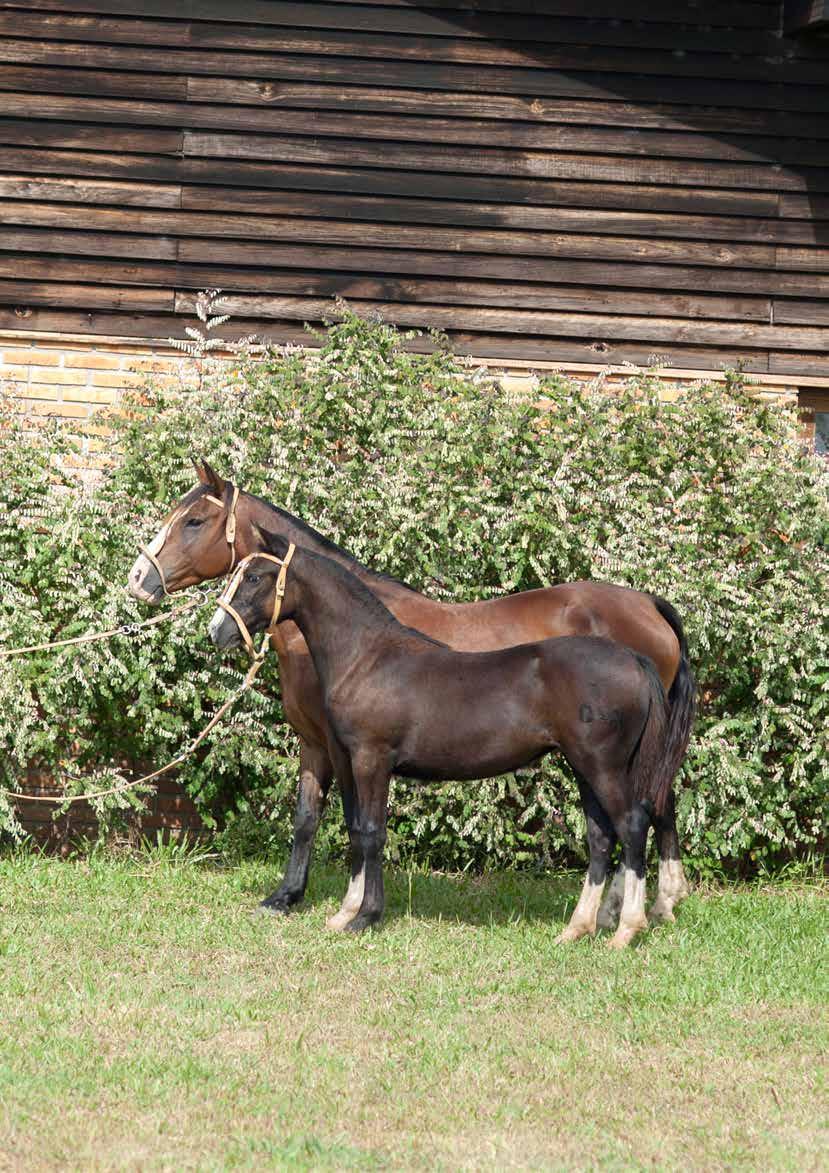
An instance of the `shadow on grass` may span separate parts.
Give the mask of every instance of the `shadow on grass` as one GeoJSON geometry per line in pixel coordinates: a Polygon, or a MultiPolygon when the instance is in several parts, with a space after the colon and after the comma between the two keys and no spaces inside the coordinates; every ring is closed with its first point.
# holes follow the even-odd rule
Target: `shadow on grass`
{"type": "MultiPolygon", "coordinates": [[[[384,922],[388,924],[409,916],[416,920],[454,922],[472,925],[493,925],[519,922],[557,924],[567,919],[575,904],[581,884],[581,877],[576,874],[542,876],[527,872],[510,872],[479,875],[451,874],[413,870],[387,869],[385,873],[386,907],[384,922]]],[[[346,870],[329,865],[314,871],[303,908],[308,909],[328,901],[338,902],[344,896],[347,880],[346,870]]]]}

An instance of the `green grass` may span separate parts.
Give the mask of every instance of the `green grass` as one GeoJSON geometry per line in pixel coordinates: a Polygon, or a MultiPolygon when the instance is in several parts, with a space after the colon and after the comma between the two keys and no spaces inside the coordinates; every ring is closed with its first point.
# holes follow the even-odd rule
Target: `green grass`
{"type": "Polygon", "coordinates": [[[688,899],[676,924],[652,931],[637,947],[617,955],[599,940],[562,948],[553,942],[578,889],[579,880],[505,875],[479,878],[397,873],[388,877],[389,912],[383,930],[358,939],[330,935],[323,927],[345,884],[336,869],[318,868],[304,909],[283,922],[250,915],[279,870],[259,863],[226,870],[155,856],[141,860],[106,857],[71,863],[21,856],[0,860],[0,1169],[431,1169],[582,1168],[816,1169],[829,1161],[821,1054],[827,1047],[827,903],[820,882],[707,890],[688,899]]]}

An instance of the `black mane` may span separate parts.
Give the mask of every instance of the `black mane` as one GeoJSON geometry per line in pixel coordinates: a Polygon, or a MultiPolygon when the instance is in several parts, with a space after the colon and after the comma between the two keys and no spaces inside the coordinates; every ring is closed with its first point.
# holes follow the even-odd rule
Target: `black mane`
{"type": "Polygon", "coordinates": [[[306,534],[323,549],[345,558],[356,566],[383,580],[391,582],[413,593],[417,593],[414,588],[405,582],[393,576],[366,566],[348,552],[328,538],[321,534],[305,522],[267,500],[248,492],[246,495],[263,505],[296,528],[301,532],[306,534]]]}
{"type": "Polygon", "coordinates": [[[350,591],[379,619],[398,630],[403,634],[416,637],[426,643],[443,648],[449,648],[447,644],[434,638],[419,630],[403,624],[397,618],[385,605],[359,578],[335,560],[302,546],[302,553],[306,556],[324,563],[326,571],[341,582],[344,588],[350,591]]]}

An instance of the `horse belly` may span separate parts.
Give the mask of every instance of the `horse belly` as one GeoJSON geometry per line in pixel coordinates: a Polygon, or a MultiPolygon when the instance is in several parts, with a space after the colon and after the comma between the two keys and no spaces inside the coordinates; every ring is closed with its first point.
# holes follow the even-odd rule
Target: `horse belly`
{"type": "Polygon", "coordinates": [[[434,699],[428,710],[410,725],[398,749],[395,771],[407,776],[440,780],[463,780],[494,776],[530,764],[555,746],[548,723],[543,719],[544,697],[537,687],[510,688],[507,682],[501,682],[501,687],[487,689],[475,686],[481,682],[463,682],[434,699]]]}

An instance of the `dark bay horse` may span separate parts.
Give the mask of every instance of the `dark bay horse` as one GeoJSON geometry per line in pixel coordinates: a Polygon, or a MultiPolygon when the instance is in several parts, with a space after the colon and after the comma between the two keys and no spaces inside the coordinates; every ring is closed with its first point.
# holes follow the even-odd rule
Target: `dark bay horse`
{"type": "Polygon", "coordinates": [[[560,749],[576,775],[588,828],[590,866],[578,904],[561,938],[569,941],[594,932],[615,838],[623,844],[623,904],[612,946],[623,947],[648,924],[645,914],[646,842],[652,815],[662,813],[674,779],[667,754],[668,708],[663,687],[651,660],[607,639],[589,636],[554,638],[491,652],[459,652],[399,622],[363,583],[334,560],[295,546],[280,534],[261,531],[266,552],[245,557],[226,588],[209,628],[217,647],[252,646],[252,636],[291,618],[303,633],[316,670],[329,727],[329,753],[341,785],[352,852],[352,878],[339,926],[357,932],[379,921],[384,909],[382,866],[390,776],[394,773],[421,779],[467,780],[494,776],[530,764],[551,750],[560,749]]]}
{"type": "MultiPolygon", "coordinates": [[[[388,576],[373,571],[290,514],[226,482],[204,462],[197,466],[200,481],[170,512],[152,543],[138,558],[129,575],[129,589],[137,599],[157,605],[165,595],[225,574],[239,559],[260,548],[257,526],[263,526],[345,565],[401,621],[461,651],[490,651],[556,636],[581,635],[607,636],[651,658],[669,695],[670,708],[667,752],[675,773],[685,753],[693,720],[696,692],[681,621],[671,604],[657,597],[610,584],[576,582],[470,603],[435,602],[388,576]]],[[[281,691],[286,718],[300,737],[300,775],[293,847],[285,877],[277,890],[263,902],[262,908],[282,913],[302,899],[306,885],[312,844],[334,772],[328,749],[329,732],[319,682],[303,636],[292,622],[280,624],[271,641],[279,657],[281,691]]],[[[660,859],[658,895],[649,915],[654,919],[673,919],[673,908],[689,891],[681,866],[672,792],[654,825],[660,859]]],[[[621,900],[621,871],[600,911],[599,924],[611,928],[621,900]]]]}

